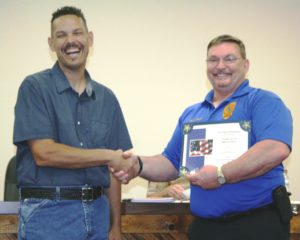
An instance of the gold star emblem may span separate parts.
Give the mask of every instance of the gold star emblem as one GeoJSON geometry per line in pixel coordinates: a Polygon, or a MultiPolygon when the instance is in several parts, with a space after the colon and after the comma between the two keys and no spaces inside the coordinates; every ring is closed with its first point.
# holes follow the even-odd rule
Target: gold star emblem
{"type": "Polygon", "coordinates": [[[185,135],[186,134],[189,133],[191,129],[192,128],[190,124],[185,124],[184,127],[183,131],[185,135]]]}
{"type": "Polygon", "coordinates": [[[241,124],[241,128],[248,132],[251,130],[251,125],[250,121],[243,121],[239,124],[241,124]]]}

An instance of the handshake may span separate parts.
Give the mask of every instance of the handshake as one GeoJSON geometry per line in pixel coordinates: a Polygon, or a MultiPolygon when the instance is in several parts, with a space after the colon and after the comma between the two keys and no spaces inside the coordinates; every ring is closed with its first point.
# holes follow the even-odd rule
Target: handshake
{"type": "Polygon", "coordinates": [[[133,178],[139,175],[141,172],[143,168],[143,163],[139,156],[135,155],[131,152],[127,151],[125,152],[119,151],[114,152],[118,155],[112,157],[108,164],[110,172],[112,173],[114,177],[124,184],[126,184],[133,178]]]}
{"type": "MultiPolygon", "coordinates": [[[[128,151],[124,152],[120,151],[112,151],[113,155],[107,164],[112,175],[119,181],[124,184],[127,184],[130,180],[139,175],[144,178],[150,181],[163,182],[169,181],[178,178],[178,171],[172,163],[166,157],[161,154],[149,157],[143,156],[143,162],[140,157],[128,151]]],[[[191,184],[196,185],[204,189],[212,189],[220,187],[221,183],[218,181],[219,177],[218,173],[219,171],[217,166],[213,165],[206,165],[189,174],[185,175],[186,180],[190,182],[191,184]]]]}

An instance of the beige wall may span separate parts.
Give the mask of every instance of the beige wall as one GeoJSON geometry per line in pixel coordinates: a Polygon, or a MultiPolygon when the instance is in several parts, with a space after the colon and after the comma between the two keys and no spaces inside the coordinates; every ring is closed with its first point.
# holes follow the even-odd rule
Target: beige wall
{"type": "MultiPolygon", "coordinates": [[[[300,200],[300,188],[296,185],[300,180],[299,170],[300,162],[299,116],[300,37],[300,0],[254,0],[250,1],[242,0],[198,0],[79,0],[75,1],[31,0],[0,0],[0,64],[1,68],[0,95],[1,122],[0,127],[1,158],[0,165],[3,170],[0,174],[0,182],[4,182],[4,173],[8,160],[16,151],[12,143],[13,113],[18,87],[26,75],[52,66],[56,57],[50,53],[47,44],[50,29],[49,24],[52,12],[65,4],[75,5],[83,9],[89,25],[95,36],[95,44],[87,67],[93,78],[113,89],[120,100],[135,147],[136,152],[144,155],[160,153],[164,148],[170,138],[179,116],[186,106],[202,100],[210,87],[205,76],[205,66],[206,44],[216,35],[228,33],[238,36],[245,42],[250,62],[249,78],[253,86],[269,89],[279,94],[292,111],[294,119],[294,143],[293,152],[286,164],[289,172],[293,200],[300,200]]],[[[146,181],[137,179],[123,187],[123,198],[146,196],[146,181]]],[[[0,183],[0,200],[3,195],[3,185],[0,183]]]]}

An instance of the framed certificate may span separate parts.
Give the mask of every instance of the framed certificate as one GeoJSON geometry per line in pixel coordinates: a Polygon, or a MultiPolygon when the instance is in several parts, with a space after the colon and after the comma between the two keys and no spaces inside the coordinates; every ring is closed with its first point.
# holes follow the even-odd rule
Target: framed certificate
{"type": "Polygon", "coordinates": [[[249,146],[249,140],[251,128],[251,124],[250,121],[241,121],[237,122],[229,122],[207,123],[193,123],[185,124],[183,132],[183,139],[182,154],[180,172],[181,176],[194,171],[205,165],[221,166],[223,164],[235,159],[248,150],[249,146]]]}

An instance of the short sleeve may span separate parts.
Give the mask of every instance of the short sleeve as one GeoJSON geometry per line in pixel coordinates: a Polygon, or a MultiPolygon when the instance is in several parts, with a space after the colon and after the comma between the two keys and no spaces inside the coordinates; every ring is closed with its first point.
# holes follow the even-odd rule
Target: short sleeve
{"type": "Polygon", "coordinates": [[[292,130],[293,132],[292,116],[290,111],[285,105],[281,99],[276,95],[270,92],[260,90],[257,94],[253,102],[251,116],[252,114],[252,129],[254,138],[256,138],[252,140],[255,142],[261,141],[266,139],[270,139],[280,141],[286,143],[292,149],[292,130]]]}
{"type": "Polygon", "coordinates": [[[42,96],[38,88],[38,85],[35,79],[25,79],[19,88],[17,100],[15,107],[15,115],[14,130],[13,141],[16,145],[21,142],[32,139],[53,138],[53,133],[51,123],[48,116],[46,107],[43,100],[42,96]]]}

